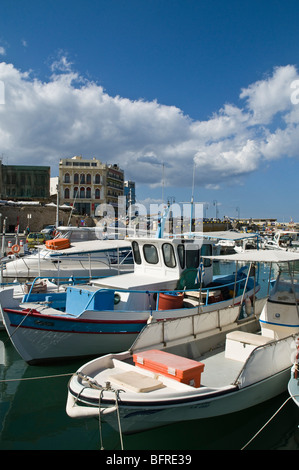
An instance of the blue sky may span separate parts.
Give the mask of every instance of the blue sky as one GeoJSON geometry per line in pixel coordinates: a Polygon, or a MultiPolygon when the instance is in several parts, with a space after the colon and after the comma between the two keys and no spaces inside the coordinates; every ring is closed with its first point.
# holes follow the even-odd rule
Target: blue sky
{"type": "Polygon", "coordinates": [[[2,0],[1,5],[0,30],[0,80],[4,84],[5,98],[0,106],[0,153],[4,164],[50,164],[52,177],[57,175],[59,159],[79,154],[87,158],[95,156],[104,162],[117,163],[125,170],[125,177],[136,182],[138,202],[159,202],[161,195],[175,197],[176,202],[190,201],[193,171],[195,167],[195,202],[206,202],[206,216],[215,216],[215,199],[220,216],[275,217],[282,221],[299,220],[299,209],[296,191],[299,165],[299,105],[291,100],[292,93],[291,84],[298,80],[299,42],[298,1],[174,0],[50,0],[2,0]],[[164,191],[161,185],[164,173],[164,191]]]}

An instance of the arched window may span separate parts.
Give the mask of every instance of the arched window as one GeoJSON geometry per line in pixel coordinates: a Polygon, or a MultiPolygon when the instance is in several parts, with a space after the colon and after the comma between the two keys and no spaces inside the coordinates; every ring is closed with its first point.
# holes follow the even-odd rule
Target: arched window
{"type": "Polygon", "coordinates": [[[85,184],[85,174],[82,173],[80,176],[80,184],[85,184]]]}
{"type": "Polygon", "coordinates": [[[74,187],[74,191],[73,198],[78,198],[79,196],[78,187],[74,187]]]}
{"type": "Polygon", "coordinates": [[[92,188],[88,187],[86,189],[86,198],[91,198],[91,189],[92,188]]]}
{"type": "Polygon", "coordinates": [[[100,174],[96,174],[95,177],[95,184],[100,184],[100,174]]]}
{"type": "Polygon", "coordinates": [[[82,187],[80,189],[80,198],[85,198],[85,189],[86,188],[82,187]]]}
{"type": "Polygon", "coordinates": [[[100,190],[97,188],[95,191],[95,199],[100,199],[100,190]]]}
{"type": "Polygon", "coordinates": [[[91,174],[88,173],[86,176],[86,184],[91,184],[91,174]]]}
{"type": "Polygon", "coordinates": [[[78,173],[75,173],[74,176],[74,184],[78,184],[79,182],[79,177],[78,173]]]}
{"type": "Polygon", "coordinates": [[[65,183],[70,183],[70,174],[69,173],[65,173],[64,180],[65,183]]]}
{"type": "Polygon", "coordinates": [[[67,199],[71,198],[70,197],[70,192],[69,188],[65,188],[64,194],[64,198],[67,199]]]}

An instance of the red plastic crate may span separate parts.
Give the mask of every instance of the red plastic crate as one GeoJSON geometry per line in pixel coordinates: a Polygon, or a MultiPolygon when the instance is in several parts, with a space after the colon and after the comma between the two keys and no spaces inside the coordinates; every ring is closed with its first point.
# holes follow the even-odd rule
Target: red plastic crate
{"type": "Polygon", "coordinates": [[[183,383],[194,386],[196,388],[200,387],[201,381],[201,374],[204,369],[204,364],[193,360],[158,350],[147,350],[133,355],[133,359],[136,366],[137,366],[168,377],[183,383]]]}

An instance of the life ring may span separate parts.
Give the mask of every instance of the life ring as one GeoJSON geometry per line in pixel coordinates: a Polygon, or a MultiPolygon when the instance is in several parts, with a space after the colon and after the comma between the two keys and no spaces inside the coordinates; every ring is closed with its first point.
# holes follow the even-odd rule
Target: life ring
{"type": "Polygon", "coordinates": [[[19,253],[20,249],[20,246],[16,244],[14,245],[13,245],[11,249],[14,254],[19,253]]]}

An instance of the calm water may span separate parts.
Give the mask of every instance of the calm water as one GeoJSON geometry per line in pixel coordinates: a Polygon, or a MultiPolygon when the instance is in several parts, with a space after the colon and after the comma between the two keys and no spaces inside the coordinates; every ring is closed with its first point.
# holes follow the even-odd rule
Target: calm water
{"type": "MultiPolygon", "coordinates": [[[[67,392],[67,384],[70,376],[84,361],[64,363],[54,366],[28,366],[20,357],[8,340],[7,334],[3,330],[0,334],[2,345],[0,352],[0,411],[1,427],[0,450],[100,450],[100,434],[97,420],[77,420],[69,418],[65,411],[67,392]]],[[[285,393],[268,402],[245,411],[217,418],[180,423],[145,432],[123,437],[124,450],[155,450],[159,451],[170,450],[239,450],[255,435],[276,412],[289,396],[285,393]]],[[[294,450],[299,449],[299,411],[291,399],[246,449],[253,450],[259,449],[294,450]]],[[[106,450],[120,450],[119,434],[103,424],[103,445],[106,450]]]]}

